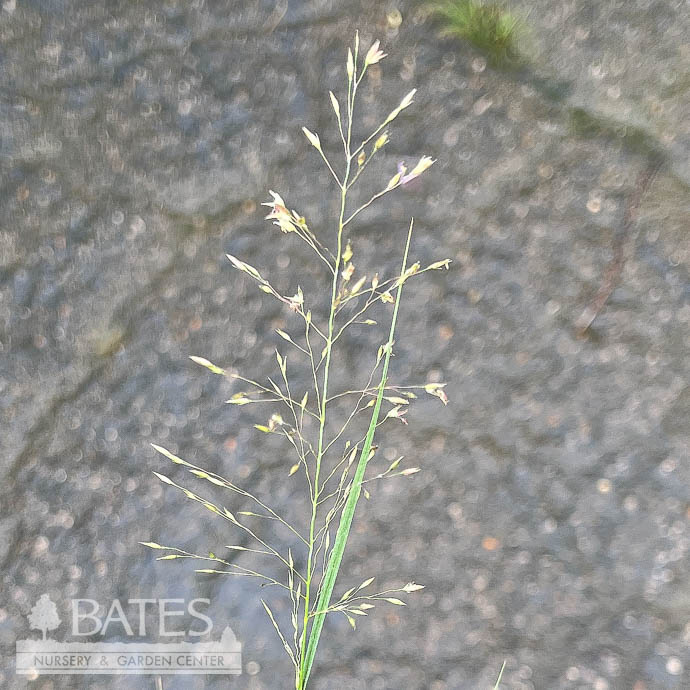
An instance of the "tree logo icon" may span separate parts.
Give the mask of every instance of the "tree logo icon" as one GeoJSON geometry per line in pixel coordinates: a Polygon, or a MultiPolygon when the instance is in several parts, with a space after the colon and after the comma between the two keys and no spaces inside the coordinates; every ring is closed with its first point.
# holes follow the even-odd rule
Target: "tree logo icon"
{"type": "Polygon", "coordinates": [[[45,642],[47,631],[51,631],[55,629],[60,625],[61,621],[58,614],[56,604],[50,599],[49,595],[44,593],[40,597],[38,601],[32,609],[28,617],[31,629],[38,629],[42,631],[43,639],[45,642]]]}

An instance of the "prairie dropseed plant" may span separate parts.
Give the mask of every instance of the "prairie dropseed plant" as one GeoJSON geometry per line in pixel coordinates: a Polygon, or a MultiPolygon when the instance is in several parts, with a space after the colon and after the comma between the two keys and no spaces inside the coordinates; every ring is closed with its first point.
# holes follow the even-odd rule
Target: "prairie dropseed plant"
{"type": "Polygon", "coordinates": [[[284,468],[288,478],[303,474],[308,508],[303,524],[291,524],[264,501],[230,480],[184,460],[158,445],[153,447],[175,464],[181,465],[197,478],[228,491],[252,507],[231,510],[183,486],[162,473],[155,476],[227,522],[252,542],[252,547],[228,546],[233,551],[251,551],[259,558],[273,558],[283,577],[263,573],[212,553],[206,556],[152,542],[143,545],[168,552],[158,560],[196,559],[214,564],[196,572],[253,577],[284,592],[291,611],[291,635],[283,632],[269,605],[261,601],[293,665],[296,690],[306,689],[325,618],[330,614],[344,615],[354,629],[356,617],[367,616],[377,604],[406,605],[399,597],[424,588],[412,582],[400,587],[375,591],[373,575],[334,598],[333,593],[360,495],[369,496],[365,483],[398,477],[410,477],[420,468],[403,466],[401,457],[380,471],[366,473],[375,452],[374,434],[385,422],[405,421],[405,414],[420,392],[430,394],[447,403],[444,384],[397,385],[388,378],[403,285],[427,271],[448,268],[450,260],[440,260],[424,268],[408,259],[413,227],[412,219],[407,229],[400,271],[392,277],[357,275],[352,245],[346,236],[358,215],[369,206],[423,173],[435,161],[424,155],[409,170],[403,163],[364,203],[351,207],[351,190],[361,180],[370,161],[378,156],[389,140],[389,126],[413,102],[414,90],[407,94],[378,127],[358,144],[353,137],[353,124],[357,94],[368,67],[385,58],[376,41],[362,59],[357,35],[353,49],[347,49],[347,90],[343,107],[332,91],[329,95],[343,149],[343,164],[332,164],[317,134],[303,128],[305,136],[321,157],[336,186],[339,210],[332,238],[317,237],[301,214],[289,209],[280,194],[270,191],[268,219],[284,233],[296,237],[311,247],[329,282],[327,317],[314,317],[310,298],[298,286],[294,296],[282,295],[260,271],[236,257],[227,255],[233,266],[254,281],[260,290],[283,304],[294,328],[276,332],[307,372],[311,390],[295,392],[286,355],[276,350],[278,374],[263,383],[232,373],[198,356],[191,359],[215,374],[240,381],[244,389],[226,402],[236,405],[271,405],[271,415],[265,424],[254,425],[259,432],[281,436],[295,459],[284,468]],[[388,315],[389,328],[372,360],[366,384],[361,389],[332,391],[329,379],[335,367],[344,367],[337,347],[344,332],[354,324],[376,326],[369,316],[374,307],[388,315]],[[268,519],[279,526],[302,553],[270,543],[262,535],[261,525],[268,519]],[[366,434],[354,433],[352,421],[367,418],[366,434]]]}

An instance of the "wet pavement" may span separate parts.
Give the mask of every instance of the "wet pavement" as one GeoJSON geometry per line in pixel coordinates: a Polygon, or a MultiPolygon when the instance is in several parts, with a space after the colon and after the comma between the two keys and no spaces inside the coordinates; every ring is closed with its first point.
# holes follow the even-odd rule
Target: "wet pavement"
{"type": "MultiPolygon", "coordinates": [[[[452,270],[420,278],[405,294],[392,372],[395,380],[447,380],[450,406],[423,398],[409,411],[410,426],[385,430],[378,439],[384,459],[403,454],[424,472],[378,485],[357,515],[341,589],[375,574],[383,585],[426,584],[407,609],[380,609],[352,632],[344,619],[326,625],[313,688],[469,690],[491,687],[505,658],[504,687],[513,690],[650,690],[690,688],[689,471],[689,346],[690,12],[684,2],[607,3],[524,0],[513,7],[525,17],[528,67],[508,73],[492,70],[471,46],[443,38],[421,3],[197,1],[135,3],[4,0],[0,13],[0,435],[2,597],[0,601],[0,685],[10,688],[150,688],[150,676],[52,676],[30,683],[14,674],[14,641],[31,635],[26,616],[44,591],[65,611],[71,598],[208,597],[218,629],[229,623],[243,644],[245,672],[239,678],[169,677],[163,687],[290,688],[292,672],[250,581],[195,575],[188,563],[160,563],[136,542],[151,541],[217,551],[233,541],[224,522],[208,520],[192,503],[161,486],[150,471],[175,472],[148,446],[152,441],[237,481],[299,520],[300,485],[287,481],[282,448],[250,427],[261,417],[223,403],[236,388],[190,363],[194,353],[255,378],[275,369],[276,328],[295,328],[294,317],[255,289],[223,256],[227,251],[262,269],[288,295],[300,284],[309,296],[326,277],[302,248],[262,220],[261,204],[275,188],[325,236],[338,199],[299,128],[317,130],[327,151],[338,150],[326,91],[342,94],[344,51],[357,26],[365,45],[378,36],[389,56],[364,83],[356,138],[366,134],[415,86],[417,102],[400,118],[381,164],[382,181],[402,161],[428,154],[439,160],[423,179],[360,216],[350,238],[363,271],[397,267],[408,217],[416,216],[412,256],[426,262],[451,257],[452,270]],[[575,326],[603,282],[619,241],[623,258],[612,294],[583,338],[575,326]],[[619,233],[644,170],[661,160],[624,236],[619,233]]],[[[342,387],[381,339],[363,328],[350,339],[332,385],[342,387]]],[[[276,593],[262,591],[282,617],[276,593]]]]}

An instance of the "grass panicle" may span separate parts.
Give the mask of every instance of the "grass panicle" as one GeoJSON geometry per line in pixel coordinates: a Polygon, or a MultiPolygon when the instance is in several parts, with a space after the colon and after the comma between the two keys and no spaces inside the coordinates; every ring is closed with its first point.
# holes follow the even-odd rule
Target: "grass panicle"
{"type": "Polygon", "coordinates": [[[382,425],[406,420],[405,414],[421,394],[431,395],[447,405],[446,384],[434,382],[406,385],[394,383],[389,374],[404,284],[428,272],[449,269],[448,258],[424,266],[409,259],[414,222],[409,221],[400,270],[391,277],[379,277],[379,272],[360,274],[357,268],[356,244],[349,235],[359,213],[425,172],[435,161],[425,155],[408,168],[402,161],[378,185],[370,180],[364,189],[376,189],[363,203],[351,204],[351,190],[370,174],[369,162],[378,157],[390,139],[390,126],[412,103],[416,92],[411,91],[363,141],[354,142],[353,127],[358,91],[369,67],[386,57],[377,41],[361,56],[358,34],[346,60],[347,87],[343,96],[328,92],[342,149],[341,163],[334,163],[317,133],[303,127],[304,136],[323,162],[334,183],[338,201],[338,212],[331,235],[317,236],[304,216],[291,208],[280,194],[271,190],[267,217],[281,232],[307,244],[325,272],[328,309],[324,317],[315,317],[320,295],[305,295],[299,286],[293,296],[280,293],[264,272],[229,254],[227,259],[266,295],[282,303],[289,326],[276,331],[279,347],[274,354],[277,371],[262,381],[252,380],[199,356],[190,357],[195,364],[241,387],[226,402],[236,406],[255,405],[270,407],[265,423],[254,425],[257,433],[279,435],[292,455],[285,465],[286,480],[301,474],[305,479],[307,509],[302,524],[291,524],[266,502],[231,480],[189,462],[157,444],[152,447],[203,487],[195,490],[161,472],[154,473],[158,479],[217,518],[227,521],[230,534],[241,534],[245,545],[233,544],[218,547],[206,555],[151,541],[141,544],[160,553],[158,560],[191,559],[200,563],[199,574],[251,577],[284,593],[289,606],[291,634],[282,629],[269,602],[260,600],[293,666],[296,690],[306,689],[327,615],[343,615],[354,629],[357,618],[366,617],[379,605],[405,606],[403,597],[424,588],[415,582],[376,590],[373,575],[339,595],[334,594],[358,501],[362,495],[369,499],[371,482],[413,477],[421,468],[405,466],[400,456],[384,470],[367,471],[376,454],[375,435],[382,425]],[[361,362],[364,386],[350,390],[332,390],[332,368],[344,366],[341,336],[354,324],[374,327],[378,322],[369,317],[375,308],[388,322],[387,332],[370,363],[361,362]],[[278,567],[269,574],[236,562],[239,552],[251,553],[254,559],[272,559],[278,567]],[[285,543],[270,543],[261,531],[267,520],[285,531],[285,543]],[[311,382],[309,390],[296,390],[291,375],[294,366],[303,366],[311,382]],[[233,504],[233,510],[207,495],[207,491],[226,492],[233,504]],[[350,423],[361,416],[368,420],[367,431],[361,437],[350,423]],[[304,550],[296,560],[295,547],[304,550]]]}

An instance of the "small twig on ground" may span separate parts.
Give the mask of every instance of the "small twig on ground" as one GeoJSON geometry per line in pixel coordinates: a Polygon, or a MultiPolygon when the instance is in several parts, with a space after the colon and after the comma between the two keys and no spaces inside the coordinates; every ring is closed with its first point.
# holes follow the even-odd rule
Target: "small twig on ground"
{"type": "Polygon", "coordinates": [[[625,241],[636,216],[636,213],[642,198],[654,179],[663,162],[662,158],[658,156],[651,156],[644,170],[640,172],[634,189],[628,200],[620,229],[615,234],[613,240],[613,257],[607,266],[598,292],[585,309],[575,323],[576,331],[579,337],[583,337],[605,305],[618,284],[626,261],[625,248],[625,241]]]}

